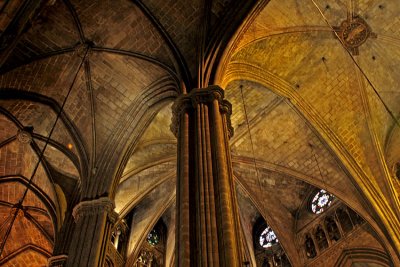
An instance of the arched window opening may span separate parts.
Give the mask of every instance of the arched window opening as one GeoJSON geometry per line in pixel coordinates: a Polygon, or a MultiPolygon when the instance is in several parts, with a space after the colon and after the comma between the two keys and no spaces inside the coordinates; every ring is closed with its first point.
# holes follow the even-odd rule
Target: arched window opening
{"type": "Polygon", "coordinates": [[[322,251],[328,248],[328,242],[324,231],[322,227],[319,225],[316,230],[315,233],[315,239],[317,243],[319,250],[322,251]]]}
{"type": "Polygon", "coordinates": [[[259,237],[259,242],[260,246],[264,248],[268,248],[272,246],[277,243],[278,243],[278,240],[275,233],[274,232],[271,228],[272,227],[267,226],[262,232],[259,237]]]}
{"type": "Polygon", "coordinates": [[[309,234],[307,234],[305,238],[305,243],[304,241],[305,247],[305,251],[307,258],[311,259],[315,257],[317,253],[316,254],[316,250],[315,245],[313,240],[309,234]]]}
{"type": "Polygon", "coordinates": [[[142,247],[138,256],[135,262],[134,267],[145,267],[143,266],[154,267],[165,266],[166,239],[166,235],[167,231],[164,223],[161,218],[156,224],[152,230],[147,234],[145,242],[143,242],[142,247]]]}
{"type": "Polygon", "coordinates": [[[361,216],[351,209],[348,209],[348,213],[353,224],[353,226],[359,225],[363,223],[364,223],[364,219],[361,216]]]}
{"type": "Polygon", "coordinates": [[[327,231],[329,239],[331,242],[335,242],[339,240],[341,237],[339,229],[335,220],[332,216],[327,216],[325,219],[325,227],[327,231]]]}
{"type": "Polygon", "coordinates": [[[256,258],[257,266],[268,267],[290,267],[291,265],[283,249],[280,244],[277,236],[272,229],[261,216],[254,225],[253,230],[254,249],[256,258]]]}
{"type": "Polygon", "coordinates": [[[341,227],[344,233],[348,233],[349,232],[353,229],[353,225],[349,215],[347,211],[347,209],[339,208],[336,212],[341,227]]]}
{"type": "Polygon", "coordinates": [[[147,236],[147,242],[152,246],[157,246],[160,241],[160,233],[155,229],[153,229],[147,236]]]}
{"type": "Polygon", "coordinates": [[[125,219],[123,219],[115,225],[112,231],[111,236],[111,242],[116,251],[123,257],[125,256],[127,247],[127,239],[128,227],[126,223],[125,219]]]}

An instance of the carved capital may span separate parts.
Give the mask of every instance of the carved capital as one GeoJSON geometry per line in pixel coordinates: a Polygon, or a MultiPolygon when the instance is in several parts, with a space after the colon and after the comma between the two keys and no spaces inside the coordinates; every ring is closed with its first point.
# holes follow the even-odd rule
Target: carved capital
{"type": "Polygon", "coordinates": [[[75,221],[79,221],[80,218],[83,217],[87,216],[100,214],[106,212],[110,221],[113,223],[118,219],[118,215],[114,210],[114,202],[107,197],[102,197],[97,199],[84,201],[81,202],[75,206],[72,213],[75,220],[75,221]]]}
{"type": "Polygon", "coordinates": [[[228,127],[228,133],[229,137],[233,137],[233,126],[232,128],[230,117],[232,113],[232,107],[231,103],[224,99],[224,90],[218,86],[214,85],[205,88],[198,88],[194,89],[188,94],[183,95],[179,96],[172,107],[173,115],[172,122],[170,128],[176,137],[178,136],[179,125],[181,114],[189,109],[195,109],[199,103],[209,104],[216,100],[219,102],[220,112],[226,115],[228,127]]]}
{"type": "Polygon", "coordinates": [[[119,221],[116,221],[112,229],[112,231],[116,231],[114,232],[120,231],[122,233],[126,234],[129,230],[129,228],[125,220],[126,219],[123,219],[119,221]]]}
{"type": "Polygon", "coordinates": [[[232,106],[232,105],[229,101],[225,100],[222,100],[220,103],[220,112],[224,114],[225,114],[226,120],[227,125],[228,135],[229,138],[233,137],[234,133],[234,129],[231,122],[232,106]]]}
{"type": "Polygon", "coordinates": [[[185,97],[188,95],[184,95],[182,96],[177,98],[175,102],[172,107],[172,121],[170,127],[170,129],[175,136],[176,137],[178,137],[178,135],[180,120],[181,114],[187,110],[192,107],[192,105],[190,99],[190,98],[185,97]]]}
{"type": "Polygon", "coordinates": [[[224,95],[224,91],[218,86],[208,86],[210,87],[206,88],[193,89],[186,97],[190,98],[193,107],[195,107],[200,103],[210,103],[215,100],[217,100],[221,103],[223,101],[224,95]]]}

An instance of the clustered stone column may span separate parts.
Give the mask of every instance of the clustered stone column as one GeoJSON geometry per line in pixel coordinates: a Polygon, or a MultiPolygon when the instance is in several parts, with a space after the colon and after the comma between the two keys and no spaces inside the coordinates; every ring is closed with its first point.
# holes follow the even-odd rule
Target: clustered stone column
{"type": "Polygon", "coordinates": [[[230,124],[231,104],[225,100],[223,90],[217,86],[211,86],[207,88],[194,89],[189,93],[179,97],[173,107],[174,115],[172,129],[178,140],[177,196],[176,260],[179,267],[196,266],[221,266],[234,267],[242,265],[242,259],[239,232],[237,204],[233,179],[230,151],[228,141],[233,134],[233,129],[230,124]]]}
{"type": "Polygon", "coordinates": [[[114,203],[107,196],[92,200],[82,201],[73,208],[73,216],[76,224],[66,263],[66,266],[103,266],[111,229],[116,220],[118,215],[114,211],[114,203]]]}

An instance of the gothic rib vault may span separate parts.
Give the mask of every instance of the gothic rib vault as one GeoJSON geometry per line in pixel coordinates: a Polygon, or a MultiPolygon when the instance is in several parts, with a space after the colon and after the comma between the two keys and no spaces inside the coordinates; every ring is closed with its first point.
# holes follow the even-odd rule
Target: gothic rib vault
{"type": "Polygon", "coordinates": [[[259,258],[254,228],[262,217],[274,231],[292,266],[375,266],[400,265],[400,187],[397,169],[400,162],[400,126],[398,122],[400,91],[400,5],[394,0],[265,1],[213,0],[131,0],[54,0],[28,1],[0,1],[0,266],[44,266],[50,258],[50,266],[97,266],[99,262],[116,266],[137,266],[144,249],[151,249],[146,240],[147,234],[155,227],[163,233],[161,258],[166,266],[173,266],[177,258],[175,248],[177,161],[177,139],[171,130],[172,106],[176,98],[196,89],[217,85],[224,89],[225,98],[234,106],[231,118],[234,133],[229,142],[238,208],[243,261],[254,267],[259,258]],[[364,219],[364,224],[336,242],[330,241],[325,252],[318,250],[315,257],[309,258],[304,246],[307,233],[314,234],[325,215],[313,215],[308,208],[310,198],[320,187],[335,195],[332,211],[346,205],[364,219]],[[122,231],[126,235],[118,241],[123,248],[119,253],[110,245],[122,231]],[[28,187],[22,203],[18,203],[28,187]]]}

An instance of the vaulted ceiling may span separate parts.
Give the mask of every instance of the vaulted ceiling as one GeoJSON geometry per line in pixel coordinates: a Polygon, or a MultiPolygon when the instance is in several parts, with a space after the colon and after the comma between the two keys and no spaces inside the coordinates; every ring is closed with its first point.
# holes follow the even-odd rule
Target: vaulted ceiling
{"type": "MultiPolygon", "coordinates": [[[[3,47],[0,51],[0,165],[1,213],[9,214],[8,209],[19,201],[9,195],[10,185],[31,183],[37,190],[22,203],[25,208],[33,207],[31,216],[17,218],[36,220],[29,229],[47,238],[36,250],[27,248],[31,253],[51,254],[54,231],[61,226],[65,212],[74,200],[74,185],[79,184],[78,197],[92,198],[106,193],[115,197],[116,211],[123,217],[134,209],[135,234],[129,245],[128,257],[135,257],[148,231],[163,217],[173,237],[176,170],[176,139],[170,130],[172,101],[183,91],[216,83],[225,89],[225,96],[233,105],[232,123],[236,134],[231,138],[232,161],[243,225],[252,225],[258,212],[273,227],[293,264],[299,264],[299,256],[293,240],[297,231],[295,226],[302,215],[301,210],[313,190],[320,188],[326,189],[365,218],[380,236],[396,247],[399,240],[390,237],[399,226],[399,182],[394,177],[394,166],[400,159],[400,134],[397,120],[400,109],[400,48],[400,6],[393,0],[372,1],[366,0],[253,1],[113,0],[98,1],[76,0],[49,0],[32,10],[31,18],[23,25],[13,26],[19,34],[7,38],[7,19],[1,22],[3,47]],[[33,126],[32,145],[17,140],[17,132],[27,126],[33,126]],[[46,151],[33,180],[29,182],[35,165],[43,147],[46,151]],[[47,214],[42,219],[36,218],[34,212],[47,214]],[[53,230],[49,225],[51,220],[55,226],[53,230]]],[[[8,6],[5,1],[0,7],[11,18],[17,18],[18,0],[8,6]]],[[[14,251],[10,246],[0,257],[0,262],[11,255],[26,244],[21,243],[14,251]]],[[[171,247],[167,252],[171,262],[173,251],[171,247]]]]}

